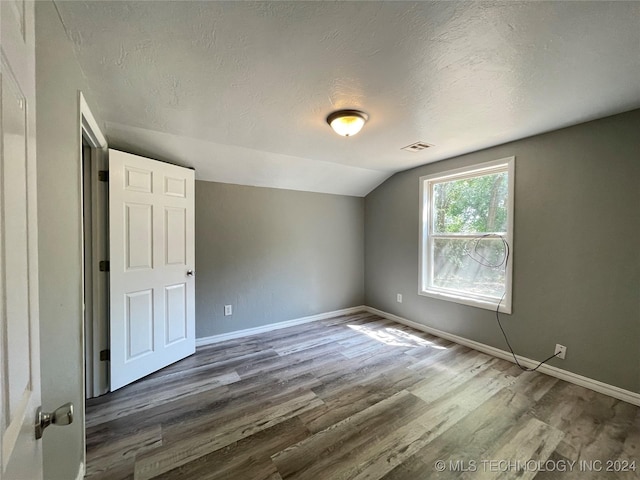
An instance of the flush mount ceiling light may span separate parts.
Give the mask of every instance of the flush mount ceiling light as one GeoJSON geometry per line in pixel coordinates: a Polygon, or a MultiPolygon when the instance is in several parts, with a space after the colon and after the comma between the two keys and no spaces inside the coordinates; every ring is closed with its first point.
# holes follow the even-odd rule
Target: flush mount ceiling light
{"type": "Polygon", "coordinates": [[[368,119],[368,115],[363,112],[355,110],[342,110],[331,113],[327,118],[327,122],[338,135],[345,136],[352,136],[358,133],[362,128],[368,119]]]}

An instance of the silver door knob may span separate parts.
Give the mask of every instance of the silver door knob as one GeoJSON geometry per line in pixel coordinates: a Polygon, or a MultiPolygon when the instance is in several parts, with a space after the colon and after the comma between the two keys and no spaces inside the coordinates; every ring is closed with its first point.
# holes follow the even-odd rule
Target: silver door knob
{"type": "Polygon", "coordinates": [[[192,270],[188,270],[186,273],[187,276],[189,277],[193,277],[195,274],[196,273],[192,270]]]}
{"type": "Polygon", "coordinates": [[[35,431],[36,440],[42,438],[43,432],[48,426],[52,424],[62,426],[71,424],[73,421],[73,404],[69,402],[58,408],[52,413],[47,413],[43,412],[41,407],[38,407],[36,414],[35,431]]]}

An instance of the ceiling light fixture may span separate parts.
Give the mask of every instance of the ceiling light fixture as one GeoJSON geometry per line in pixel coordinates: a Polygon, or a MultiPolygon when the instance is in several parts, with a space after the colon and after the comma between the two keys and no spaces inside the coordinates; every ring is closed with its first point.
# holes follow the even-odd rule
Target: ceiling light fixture
{"type": "Polygon", "coordinates": [[[327,122],[338,135],[345,136],[352,136],[358,133],[362,128],[368,119],[368,115],[363,112],[355,110],[342,110],[331,113],[327,118],[327,122]]]}

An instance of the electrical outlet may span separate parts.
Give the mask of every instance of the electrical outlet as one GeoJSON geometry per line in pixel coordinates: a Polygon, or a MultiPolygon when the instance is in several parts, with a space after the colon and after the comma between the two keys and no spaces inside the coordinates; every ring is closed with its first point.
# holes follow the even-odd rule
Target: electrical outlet
{"type": "Polygon", "coordinates": [[[565,358],[567,347],[559,344],[556,344],[554,354],[556,354],[556,358],[565,359],[565,358]]]}
{"type": "Polygon", "coordinates": [[[398,293],[397,296],[397,301],[398,303],[402,303],[403,300],[402,295],[403,294],[398,293]]]}
{"type": "Polygon", "coordinates": [[[224,316],[231,316],[232,314],[232,305],[225,305],[224,308],[224,316]]]}

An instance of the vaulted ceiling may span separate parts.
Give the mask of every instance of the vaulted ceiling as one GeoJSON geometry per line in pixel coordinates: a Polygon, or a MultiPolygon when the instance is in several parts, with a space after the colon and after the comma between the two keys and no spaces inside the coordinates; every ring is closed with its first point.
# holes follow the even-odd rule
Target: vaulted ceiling
{"type": "Polygon", "coordinates": [[[89,96],[98,107],[111,147],[194,167],[198,179],[233,183],[363,196],[394,172],[570,125],[640,107],[640,2],[448,2],[187,2],[59,1],[55,2],[90,88],[89,96]],[[334,134],[325,121],[327,114],[346,107],[366,111],[371,118],[359,135],[345,139],[334,134]],[[422,140],[435,146],[417,153],[402,151],[401,147],[422,140]]]}

